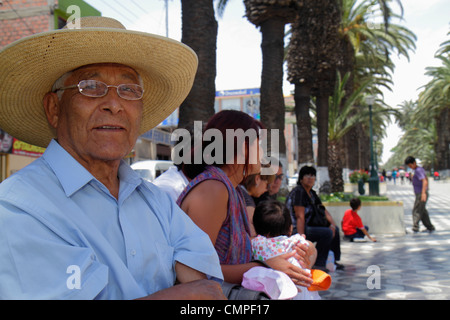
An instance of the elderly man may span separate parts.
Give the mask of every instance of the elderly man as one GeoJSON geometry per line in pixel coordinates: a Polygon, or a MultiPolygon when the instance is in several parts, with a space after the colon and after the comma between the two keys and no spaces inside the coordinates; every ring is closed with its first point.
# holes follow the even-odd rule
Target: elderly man
{"type": "Polygon", "coordinates": [[[131,151],[139,135],[157,125],[178,106],[189,92],[196,70],[197,58],[191,49],[175,41],[144,33],[129,31],[112,18],[81,18],[81,29],[51,31],[19,40],[0,52],[0,127],[21,140],[40,146],[48,146],[43,156],[5,181],[0,186],[0,299],[121,299],[152,298],[169,299],[224,298],[220,285],[222,275],[217,255],[209,239],[165,193],[142,179],[121,159],[131,151]]]}

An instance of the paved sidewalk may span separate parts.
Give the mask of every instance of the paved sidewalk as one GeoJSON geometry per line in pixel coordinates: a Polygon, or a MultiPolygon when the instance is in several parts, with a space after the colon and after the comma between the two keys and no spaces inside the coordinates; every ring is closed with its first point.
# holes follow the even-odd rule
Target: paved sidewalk
{"type": "Polygon", "coordinates": [[[438,182],[430,180],[430,196],[427,206],[431,220],[436,229],[434,233],[423,232],[415,233],[411,232],[412,220],[412,209],[414,198],[412,187],[409,183],[402,184],[388,184],[388,196],[392,199],[404,201],[406,236],[376,235],[378,242],[352,243],[345,241],[341,242],[342,257],[340,262],[345,265],[345,270],[332,272],[333,283],[328,291],[319,293],[323,300],[344,299],[372,300],[377,299],[450,299],[450,182],[438,182]]]}

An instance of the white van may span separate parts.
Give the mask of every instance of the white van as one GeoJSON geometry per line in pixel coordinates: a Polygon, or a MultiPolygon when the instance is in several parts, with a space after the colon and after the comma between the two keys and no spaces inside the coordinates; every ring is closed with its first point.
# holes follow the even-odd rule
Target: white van
{"type": "Polygon", "coordinates": [[[166,160],[145,160],[143,161],[139,161],[132,164],[131,168],[139,174],[143,178],[149,181],[152,181],[172,166],[174,162],[166,160]]]}

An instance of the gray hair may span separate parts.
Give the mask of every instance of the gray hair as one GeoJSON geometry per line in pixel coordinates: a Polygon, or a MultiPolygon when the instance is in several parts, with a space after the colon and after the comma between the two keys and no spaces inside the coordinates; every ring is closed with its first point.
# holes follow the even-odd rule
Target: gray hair
{"type": "Polygon", "coordinates": [[[55,91],[65,86],[65,82],[73,72],[74,71],[69,71],[56,80],[52,87],[51,92],[56,92],[57,96],[60,101],[64,90],[55,91]]]}

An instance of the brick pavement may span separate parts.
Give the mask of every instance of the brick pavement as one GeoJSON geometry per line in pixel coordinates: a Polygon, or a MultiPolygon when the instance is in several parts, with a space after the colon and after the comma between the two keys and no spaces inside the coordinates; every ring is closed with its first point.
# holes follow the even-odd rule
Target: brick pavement
{"type": "Polygon", "coordinates": [[[409,183],[393,185],[393,183],[388,184],[388,196],[394,200],[400,200],[404,202],[405,224],[407,232],[406,236],[376,235],[378,242],[353,243],[341,241],[342,257],[341,261],[345,266],[345,270],[332,272],[333,283],[329,290],[320,294],[323,300],[353,300],[418,299],[422,300],[441,299],[445,300],[450,299],[450,182],[440,182],[430,181],[430,196],[427,206],[431,220],[437,230],[433,233],[423,232],[415,233],[411,232],[412,220],[412,209],[414,198],[412,187],[409,183]]]}

